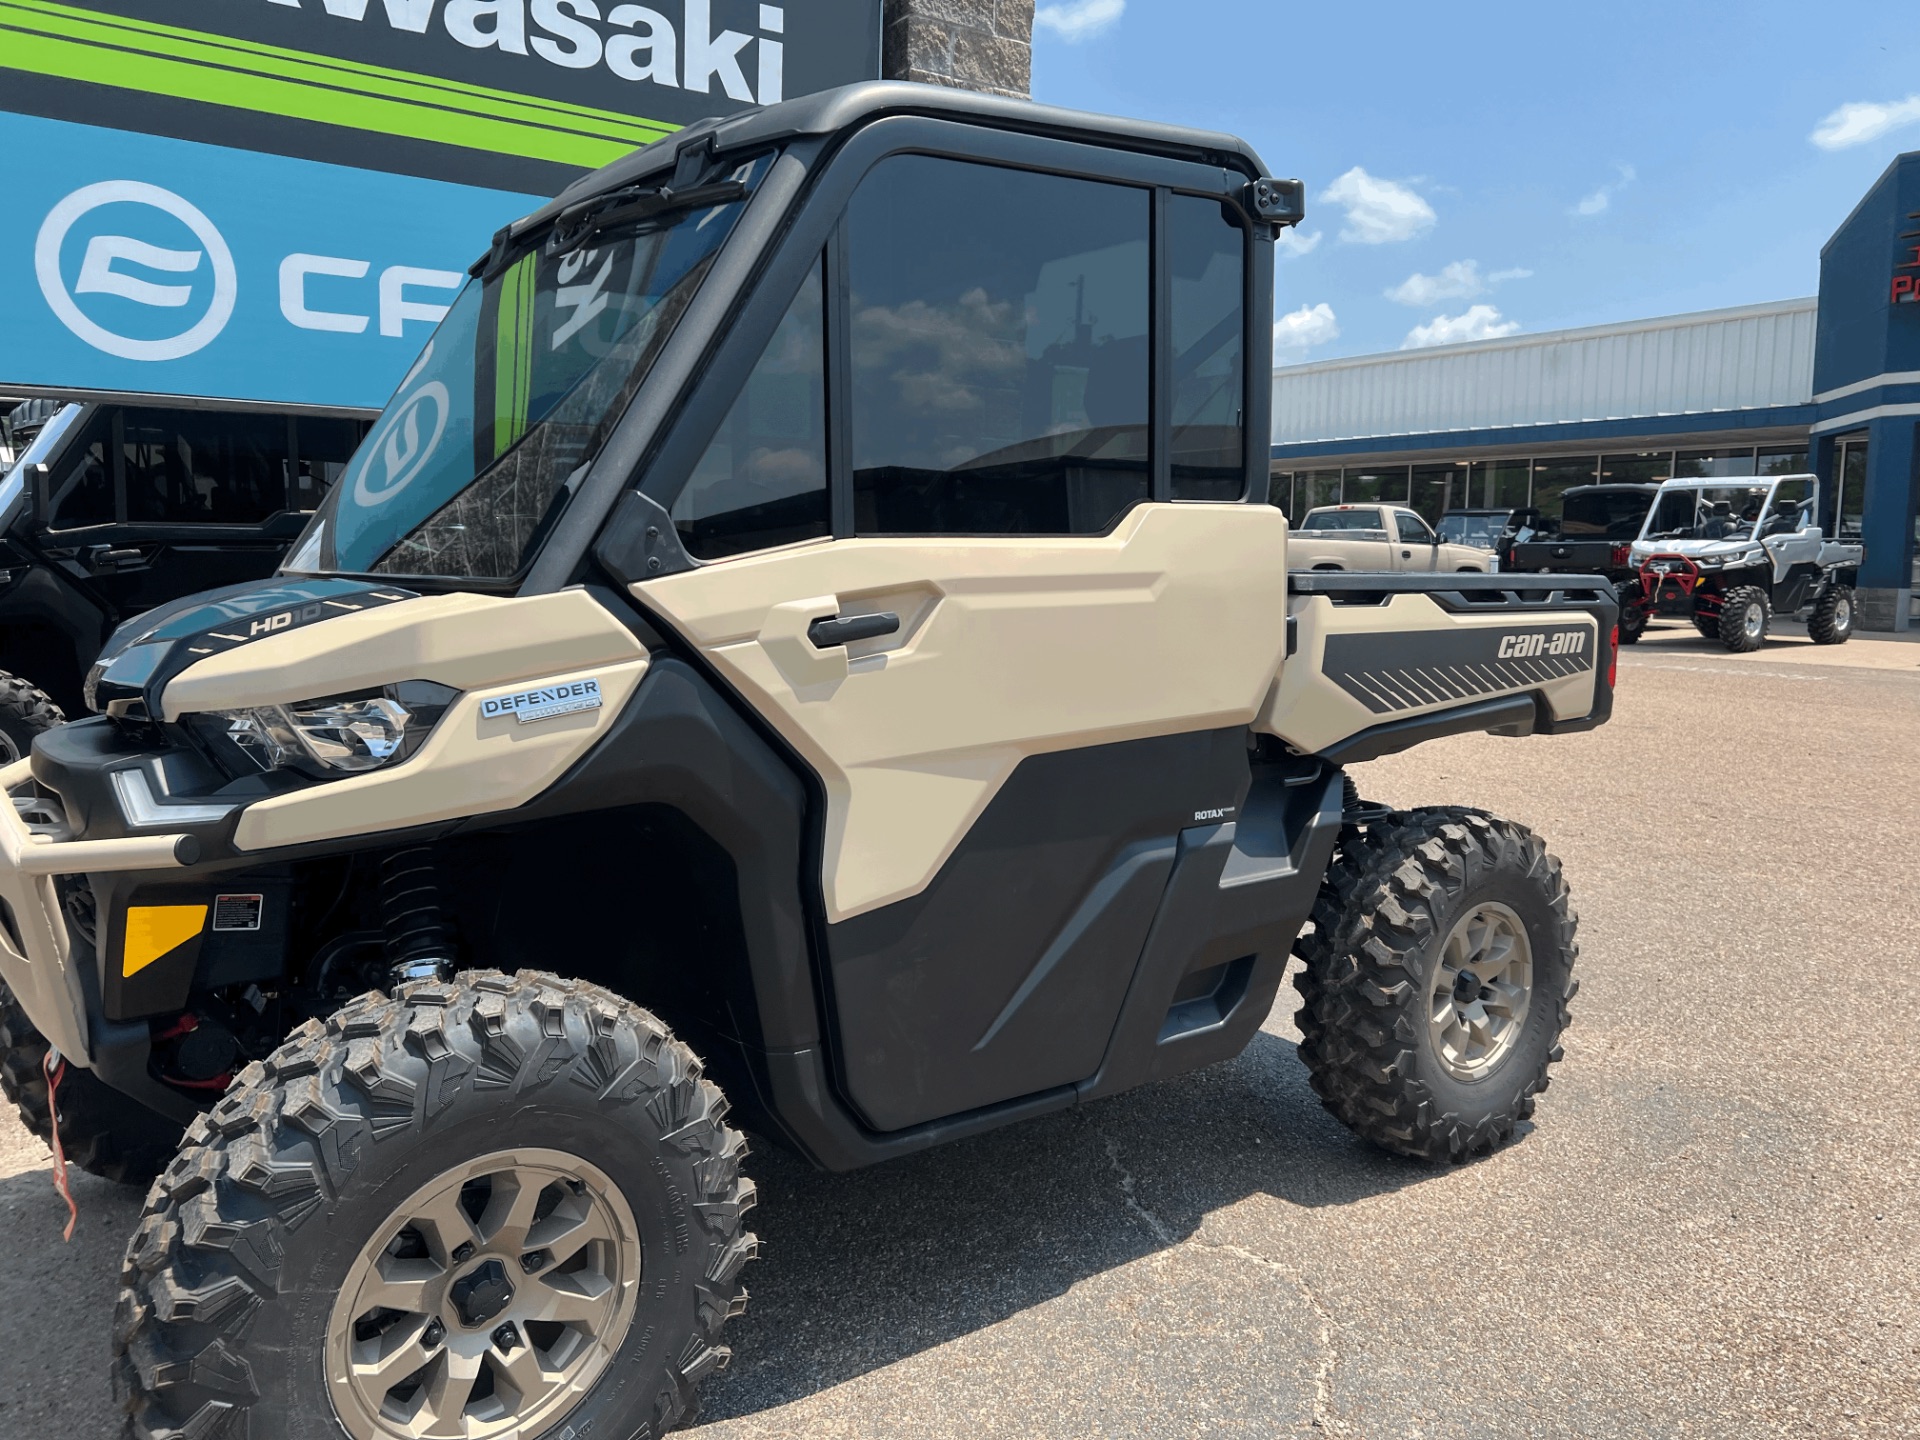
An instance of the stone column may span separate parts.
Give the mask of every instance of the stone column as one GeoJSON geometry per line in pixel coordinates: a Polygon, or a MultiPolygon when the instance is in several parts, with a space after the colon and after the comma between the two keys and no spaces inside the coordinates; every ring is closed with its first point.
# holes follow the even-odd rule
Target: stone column
{"type": "Polygon", "coordinates": [[[1031,86],[1031,45],[1035,0],[884,0],[882,67],[884,78],[925,82],[1029,99],[1031,86]]]}

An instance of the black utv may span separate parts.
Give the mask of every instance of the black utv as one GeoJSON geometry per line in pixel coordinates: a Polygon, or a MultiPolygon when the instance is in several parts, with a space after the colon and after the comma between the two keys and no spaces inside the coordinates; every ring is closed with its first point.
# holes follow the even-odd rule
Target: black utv
{"type": "Polygon", "coordinates": [[[0,763],[25,755],[34,734],[83,709],[82,680],[107,637],[127,618],[183,595],[270,575],[364,435],[367,423],[357,418],[105,403],[66,404],[45,415],[43,402],[26,402],[14,431],[40,426],[0,484],[0,763]]]}
{"type": "Polygon", "coordinates": [[[1514,542],[1503,560],[1503,571],[1604,576],[1615,584],[1622,603],[1620,644],[1633,644],[1643,636],[1649,614],[1645,607],[1630,603],[1639,593],[1639,571],[1629,552],[1661,487],[1658,483],[1620,483],[1579,486],[1565,491],[1557,517],[1544,517],[1532,533],[1514,542]]]}

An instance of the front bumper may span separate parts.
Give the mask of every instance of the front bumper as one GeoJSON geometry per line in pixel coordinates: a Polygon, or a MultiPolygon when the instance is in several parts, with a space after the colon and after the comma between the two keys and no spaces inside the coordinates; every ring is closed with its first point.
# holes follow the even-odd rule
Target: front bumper
{"type": "Polygon", "coordinates": [[[56,878],[61,875],[178,869],[192,862],[199,846],[196,837],[180,833],[82,841],[71,839],[57,803],[13,792],[32,783],[31,759],[21,759],[0,772],[0,873],[0,974],[34,1024],[59,1052],[86,1066],[94,1058],[85,985],[91,983],[91,957],[76,957],[56,878]]]}

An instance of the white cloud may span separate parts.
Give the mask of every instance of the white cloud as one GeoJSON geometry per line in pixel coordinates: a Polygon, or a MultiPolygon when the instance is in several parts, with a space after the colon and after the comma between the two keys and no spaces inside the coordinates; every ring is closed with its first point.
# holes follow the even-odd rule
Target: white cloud
{"type": "Polygon", "coordinates": [[[1498,308],[1487,304],[1475,304],[1458,316],[1442,315],[1410,331],[1400,348],[1404,350],[1498,338],[1517,333],[1521,327],[1518,322],[1503,319],[1498,308]]]}
{"type": "Polygon", "coordinates": [[[1874,140],[1894,129],[1920,121],[1920,94],[1895,102],[1852,102],[1841,105],[1822,120],[1809,137],[1814,145],[1829,151],[1847,148],[1874,140]]]}
{"type": "Polygon", "coordinates": [[[1302,233],[1297,226],[1284,229],[1279,232],[1276,243],[1284,258],[1296,258],[1306,255],[1316,248],[1322,238],[1322,232],[1316,230],[1310,234],[1302,233]]]}
{"type": "Polygon", "coordinates": [[[1386,298],[1408,306],[1427,307],[1443,300],[1476,297],[1486,290],[1490,281],[1480,274],[1477,261],[1470,259],[1447,264],[1437,276],[1415,272],[1399,285],[1385,292],[1386,298]]]}
{"type": "Polygon", "coordinates": [[[1050,31],[1063,40],[1073,43],[1100,35],[1117,23],[1126,10],[1126,0],[1058,0],[1038,7],[1033,18],[1035,31],[1050,31]]]}
{"type": "Polygon", "coordinates": [[[1618,177],[1616,181],[1604,183],[1578,201],[1570,213],[1580,216],[1588,217],[1604,213],[1610,206],[1612,198],[1637,178],[1637,172],[1632,165],[1618,165],[1618,177]]]}
{"type": "Polygon", "coordinates": [[[1346,210],[1346,223],[1339,234],[1342,240],[1358,243],[1377,244],[1404,241],[1419,236],[1434,225],[1438,218],[1429,203],[1407,186],[1370,175],[1358,165],[1338,177],[1319,197],[1321,202],[1339,205],[1346,210]]]}
{"type": "Polygon", "coordinates": [[[1409,306],[1425,308],[1446,300],[1476,298],[1495,286],[1510,280],[1529,278],[1533,272],[1523,268],[1510,268],[1482,276],[1476,260],[1469,259],[1450,263],[1435,276],[1416,272],[1400,284],[1385,292],[1386,298],[1409,306]]]}
{"type": "Polygon", "coordinates": [[[1280,317],[1274,324],[1273,337],[1277,363],[1286,363],[1302,357],[1312,347],[1332,341],[1341,334],[1335,314],[1329,303],[1321,302],[1310,306],[1305,305],[1280,317]]]}

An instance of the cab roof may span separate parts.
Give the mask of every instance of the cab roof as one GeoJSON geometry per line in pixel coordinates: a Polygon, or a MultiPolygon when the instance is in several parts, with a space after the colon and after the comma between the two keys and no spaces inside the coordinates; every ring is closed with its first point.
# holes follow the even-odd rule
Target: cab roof
{"type": "Polygon", "coordinates": [[[840,87],[719,118],[699,121],[583,176],[538,210],[509,226],[512,239],[547,223],[568,207],[598,194],[636,184],[673,170],[683,149],[694,145],[711,156],[762,149],[795,140],[831,136],[890,115],[919,115],[1222,166],[1256,180],[1267,172],[1248,143],[1224,133],[1076,111],[936,85],[883,80],[840,87]]]}

